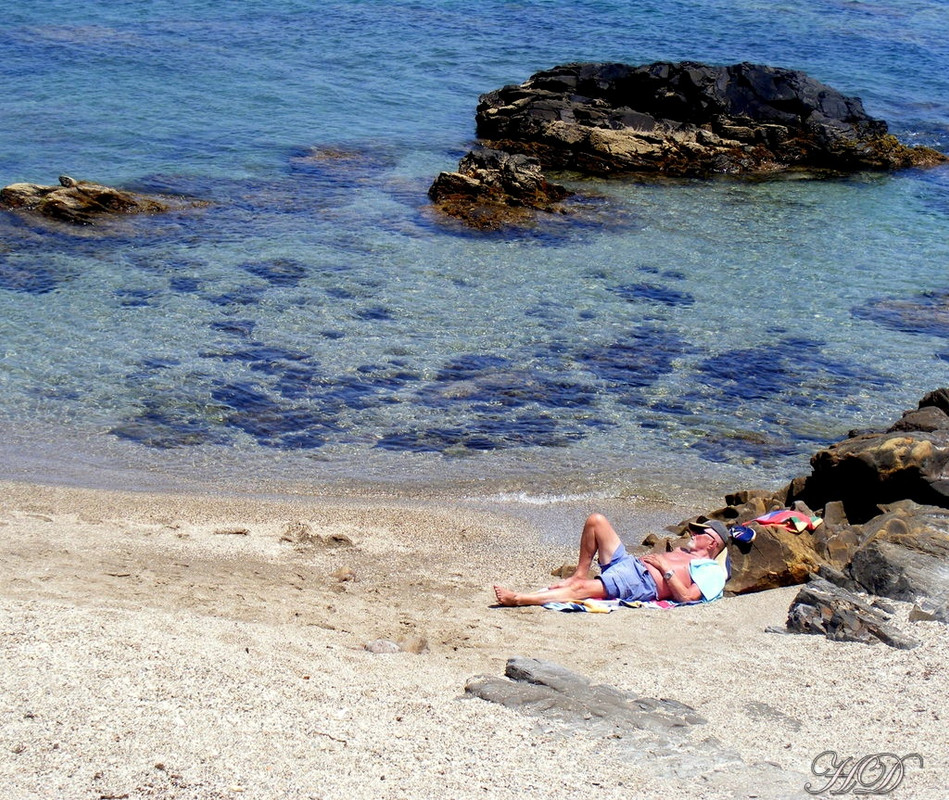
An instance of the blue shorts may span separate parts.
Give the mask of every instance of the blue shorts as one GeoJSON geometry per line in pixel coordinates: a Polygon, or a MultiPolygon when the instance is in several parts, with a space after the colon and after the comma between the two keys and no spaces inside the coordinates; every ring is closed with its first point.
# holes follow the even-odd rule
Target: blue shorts
{"type": "Polygon", "coordinates": [[[599,578],[602,582],[608,598],[632,601],[641,601],[656,600],[658,595],[658,586],[643,562],[627,553],[624,545],[620,544],[609,563],[603,567],[599,578]]]}

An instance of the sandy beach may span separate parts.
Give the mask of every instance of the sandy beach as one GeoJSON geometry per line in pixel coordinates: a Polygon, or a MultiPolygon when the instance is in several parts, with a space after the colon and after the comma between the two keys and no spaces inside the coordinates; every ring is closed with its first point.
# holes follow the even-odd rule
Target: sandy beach
{"type": "Polygon", "coordinates": [[[794,587],[687,608],[590,614],[492,607],[491,583],[529,588],[549,581],[550,570],[573,557],[570,546],[553,545],[521,516],[395,501],[140,494],[5,483],[0,507],[1,719],[0,796],[11,800],[129,798],[283,798],[576,797],[592,791],[603,797],[810,797],[805,788],[827,783],[809,772],[814,758],[827,749],[854,759],[878,753],[920,754],[890,797],[929,800],[941,796],[949,780],[940,697],[945,693],[949,628],[936,622],[908,622],[908,605],[897,603],[897,623],[923,644],[910,651],[765,632],[768,626],[783,627],[794,587]],[[633,694],[685,702],[709,721],[688,731],[691,746],[735,750],[741,761],[707,775],[631,757],[620,736],[604,737],[463,696],[466,680],[479,674],[500,676],[510,656],[543,658],[633,694]],[[365,646],[380,639],[402,644],[399,653],[373,653],[365,646]]]}

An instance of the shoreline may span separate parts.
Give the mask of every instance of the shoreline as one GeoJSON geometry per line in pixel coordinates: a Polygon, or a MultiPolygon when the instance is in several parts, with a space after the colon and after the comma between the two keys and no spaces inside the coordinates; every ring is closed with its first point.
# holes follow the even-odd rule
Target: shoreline
{"type": "MultiPolygon", "coordinates": [[[[297,492],[312,488],[319,491],[340,492],[348,486],[365,487],[371,492],[424,495],[428,491],[457,495],[458,487],[510,493],[534,487],[553,495],[602,490],[623,496],[636,491],[660,497],[685,491],[699,496],[731,491],[750,482],[775,482],[774,472],[748,464],[722,464],[679,453],[658,452],[641,465],[629,456],[617,462],[614,454],[596,458],[596,451],[529,447],[447,456],[439,452],[391,453],[369,447],[345,452],[224,445],[195,445],[161,448],[121,440],[100,429],[9,419],[0,424],[0,480],[30,481],[97,488],[174,490],[182,486],[197,490],[218,490],[224,481],[242,493],[254,493],[266,487],[297,492]],[[700,473],[711,489],[695,490],[682,476],[700,473]]],[[[779,480],[790,480],[792,472],[807,469],[803,458],[796,469],[781,466],[779,480]]]]}
{"type": "Polygon", "coordinates": [[[541,525],[513,514],[418,501],[136,493],[3,483],[0,595],[5,643],[0,655],[5,697],[0,743],[11,754],[0,773],[0,793],[10,798],[415,797],[447,792],[458,797],[517,795],[528,799],[599,788],[648,798],[688,792],[693,797],[799,797],[812,760],[825,749],[856,756],[881,752],[922,753],[926,766],[907,775],[895,797],[929,799],[949,774],[949,762],[935,746],[944,725],[930,701],[946,665],[947,626],[907,621],[907,604],[898,604],[898,621],[924,642],[913,652],[764,632],[767,626],[782,627],[795,587],[674,610],[624,610],[605,615],[493,608],[490,584],[532,585],[573,555],[573,543],[553,542],[541,525]],[[708,774],[632,759],[620,739],[603,739],[464,696],[465,682],[478,674],[502,675],[506,659],[518,655],[546,659],[625,691],[686,702],[709,721],[688,735],[693,744],[736,751],[741,761],[708,774]],[[376,655],[364,647],[379,638],[403,643],[403,652],[376,655]]]}

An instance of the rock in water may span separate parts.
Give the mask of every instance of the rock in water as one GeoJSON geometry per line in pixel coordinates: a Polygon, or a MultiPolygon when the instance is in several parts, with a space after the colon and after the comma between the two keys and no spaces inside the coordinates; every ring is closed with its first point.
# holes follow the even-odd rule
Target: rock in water
{"type": "Polygon", "coordinates": [[[561,186],[547,181],[542,172],[540,162],[535,158],[479,147],[462,158],[456,172],[443,172],[435,179],[428,193],[436,208],[447,215],[460,219],[472,227],[492,230],[509,224],[523,222],[536,210],[550,212],[558,210],[557,204],[568,196],[569,192],[561,186]]]}
{"type": "Polygon", "coordinates": [[[86,181],[81,181],[64,175],[59,178],[59,186],[46,186],[28,183],[12,184],[0,190],[0,208],[34,213],[43,217],[68,223],[85,225],[92,224],[99,217],[123,214],[158,213],[168,210],[168,204],[162,200],[86,181]]]}
{"type": "Polygon", "coordinates": [[[746,63],[729,66],[712,66],[694,62],[659,62],[642,66],[613,63],[571,63],[537,73],[522,84],[505,87],[481,96],[477,112],[477,134],[488,146],[538,157],[544,169],[566,169],[601,175],[647,171],[675,176],[771,173],[794,169],[846,172],[931,165],[947,161],[946,156],[928,148],[904,146],[887,132],[886,122],[868,116],[858,98],[846,96],[799,71],[746,63]]]}

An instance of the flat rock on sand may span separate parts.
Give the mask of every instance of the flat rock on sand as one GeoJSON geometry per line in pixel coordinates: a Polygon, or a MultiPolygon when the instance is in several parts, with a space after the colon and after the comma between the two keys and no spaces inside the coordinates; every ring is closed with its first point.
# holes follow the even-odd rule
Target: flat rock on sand
{"type": "Polygon", "coordinates": [[[0,692],[0,796],[7,798],[223,798],[570,797],[593,791],[605,797],[803,797],[813,759],[826,750],[857,758],[882,751],[922,754],[924,767],[911,763],[895,797],[931,800],[949,783],[940,696],[946,691],[947,626],[937,622],[908,622],[909,605],[897,603],[897,622],[923,643],[912,651],[765,633],[765,627],[783,626],[795,587],[676,610],[622,610],[606,615],[492,608],[491,582],[531,586],[573,553],[548,546],[520,519],[484,514],[463,505],[434,509],[411,504],[124,494],[5,484],[0,514],[0,692]],[[475,674],[501,675],[514,654],[547,660],[626,693],[682,702],[707,721],[683,732],[693,752],[720,744],[739,761],[716,772],[678,770],[628,758],[623,739],[590,734],[464,695],[465,682],[475,674]],[[420,652],[373,653],[365,645],[376,640],[427,642],[420,652]],[[305,525],[311,536],[286,537],[305,525]]]}

